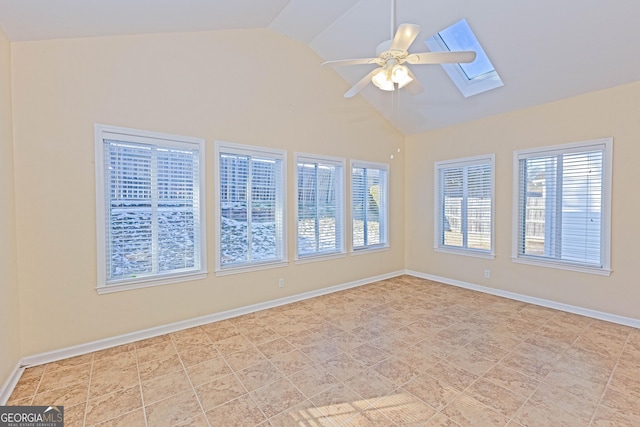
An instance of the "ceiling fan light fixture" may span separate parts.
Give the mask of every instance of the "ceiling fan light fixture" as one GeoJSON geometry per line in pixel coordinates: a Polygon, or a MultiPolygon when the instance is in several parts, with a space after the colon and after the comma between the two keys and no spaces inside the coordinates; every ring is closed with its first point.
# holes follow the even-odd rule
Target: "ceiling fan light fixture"
{"type": "Polygon", "coordinates": [[[374,74],[372,78],[372,83],[377,87],[382,90],[389,91],[395,90],[395,85],[391,78],[391,74],[390,70],[386,67],[381,67],[379,71],[374,74]]]}
{"type": "Polygon", "coordinates": [[[397,84],[400,89],[410,83],[413,79],[410,75],[407,67],[403,65],[398,64],[393,67],[391,71],[391,78],[392,82],[397,84]]]}

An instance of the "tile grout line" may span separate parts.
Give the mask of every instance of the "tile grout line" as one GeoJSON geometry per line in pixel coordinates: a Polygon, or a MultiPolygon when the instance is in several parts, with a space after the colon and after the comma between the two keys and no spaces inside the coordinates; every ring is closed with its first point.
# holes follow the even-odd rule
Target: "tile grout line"
{"type": "Polygon", "coordinates": [[[140,370],[140,364],[138,356],[137,347],[134,342],[134,352],[136,363],[136,368],[138,376],[138,377],[141,399],[143,416],[145,425],[145,427],[148,427],[148,424],[146,410],[146,406],[144,398],[143,388],[141,375],[140,370]]]}
{"type": "Polygon", "coordinates": [[[588,425],[591,426],[593,423],[598,409],[612,381],[621,358],[629,342],[631,335],[631,331],[630,331],[620,352],[612,369],[606,384],[594,409],[588,425]]]}
{"type": "MultiPolygon", "coordinates": [[[[283,379],[285,379],[307,400],[313,404],[309,398],[296,386],[280,368],[271,362],[271,360],[250,340],[241,332],[239,331],[240,335],[247,339],[255,349],[257,351],[263,356],[264,356],[269,363],[274,366],[275,369],[282,375],[283,379]]],[[[247,392],[248,395],[256,405],[261,412],[264,416],[266,420],[270,423],[270,419],[271,419],[280,415],[287,410],[292,408],[287,408],[279,413],[272,416],[271,418],[267,417],[262,408],[258,404],[255,400],[242,381],[236,375],[236,379],[240,382],[247,392]]],[[[276,333],[290,345],[295,349],[285,354],[290,353],[294,351],[300,351],[297,347],[287,339],[287,336],[283,336],[276,331],[276,333]]],[[[261,386],[264,387],[280,380],[278,380],[271,383],[261,386]]],[[[315,366],[315,361],[309,358],[314,364],[315,366]]],[[[236,374],[235,370],[231,369],[234,374],[236,374]]]]}
{"type": "MultiPolygon", "coordinates": [[[[590,326],[594,322],[591,318],[588,323],[582,328],[580,332],[577,336],[573,341],[569,347],[560,353],[560,357],[556,360],[554,366],[556,366],[558,361],[568,352],[579,339],[582,335],[590,326]]],[[[525,401],[518,409],[512,419],[516,422],[519,422],[516,420],[514,420],[515,416],[524,406],[531,398],[545,382],[544,381],[553,370],[553,369],[543,377],[539,382],[535,389],[525,401]]],[[[539,328],[538,329],[547,324],[560,313],[556,313],[552,318],[539,328]]],[[[569,413],[563,410],[567,414],[569,413]]]]}
{"type": "Polygon", "coordinates": [[[95,360],[95,353],[93,353],[91,359],[91,366],[87,387],[87,397],[85,402],[85,406],[83,416],[83,421],[82,426],[86,426],[87,413],[88,409],[88,403],[90,399],[91,381],[92,383],[93,372],[95,360]]]}
{"type": "MultiPolygon", "coordinates": [[[[478,401],[476,399],[466,393],[471,387],[482,379],[485,374],[499,365],[518,373],[528,378],[535,380],[538,384],[531,394],[527,397],[514,413],[512,416],[505,416],[508,422],[504,425],[508,425],[511,421],[516,422],[515,417],[524,405],[529,401],[530,397],[534,395],[537,390],[543,382],[543,379],[538,380],[510,367],[504,365],[500,365],[502,361],[515,351],[522,343],[526,343],[527,339],[549,323],[556,315],[552,316],[543,323],[533,332],[526,334],[524,338],[514,347],[494,363],[492,367],[486,371],[481,375],[462,391],[461,391],[459,395],[446,405],[442,409],[440,412],[450,405],[452,403],[460,398],[460,395],[464,395],[478,401]]],[[[496,412],[501,415],[505,415],[492,408],[484,403],[477,401],[485,407],[496,412]]],[[[486,380],[493,384],[498,385],[489,380],[486,380]]],[[[465,347],[474,341],[472,341],[463,347],[465,347]]],[[[559,360],[562,356],[563,352],[558,359],[559,360]]]]}
{"type": "MultiPolygon", "coordinates": [[[[174,338],[171,334],[168,334],[173,347],[180,362],[183,371],[189,382],[192,391],[194,395],[206,422],[207,426],[212,427],[209,421],[203,406],[194,386],[192,381],[189,375],[184,362],[176,344],[174,338]]],[[[205,334],[211,343],[212,345],[213,343],[206,333],[205,334]]],[[[195,416],[190,418],[190,420],[197,418],[195,416]]]]}
{"type": "MultiPolygon", "coordinates": [[[[255,405],[263,416],[265,420],[269,420],[261,406],[258,404],[245,385],[240,379],[237,374],[236,371],[232,368],[224,354],[220,353],[223,360],[234,376],[234,377],[243,388],[246,392],[246,394],[251,400],[255,405]]],[[[262,355],[265,355],[247,338],[246,338],[242,332],[238,330],[236,326],[234,325],[235,330],[245,339],[250,342],[251,346],[262,355]]],[[[218,406],[226,404],[226,402],[218,406]]]]}

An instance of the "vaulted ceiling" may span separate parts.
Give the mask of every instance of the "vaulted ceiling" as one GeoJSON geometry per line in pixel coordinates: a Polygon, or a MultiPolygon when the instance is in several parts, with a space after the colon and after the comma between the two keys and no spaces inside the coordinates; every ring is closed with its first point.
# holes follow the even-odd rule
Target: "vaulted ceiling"
{"type": "MultiPolygon", "coordinates": [[[[640,49],[635,45],[640,38],[640,26],[636,23],[640,12],[640,0],[534,0],[396,0],[395,25],[406,22],[420,25],[421,32],[409,49],[410,53],[428,51],[423,40],[465,17],[504,81],[503,87],[465,99],[439,65],[416,65],[411,68],[426,90],[413,97],[405,90],[384,93],[370,84],[359,94],[405,134],[412,134],[552,101],[640,80],[640,49]]],[[[0,0],[0,23],[12,42],[49,39],[161,32],[175,32],[254,28],[269,28],[306,44],[324,60],[372,57],[378,44],[391,36],[392,0],[110,0],[0,0]]],[[[334,69],[345,81],[345,91],[376,65],[358,65],[334,69]]]]}

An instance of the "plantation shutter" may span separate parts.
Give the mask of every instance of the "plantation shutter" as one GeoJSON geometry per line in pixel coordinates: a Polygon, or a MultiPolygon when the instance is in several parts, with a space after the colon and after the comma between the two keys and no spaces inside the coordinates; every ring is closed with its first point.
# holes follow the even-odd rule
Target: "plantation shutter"
{"type": "Polygon", "coordinates": [[[464,179],[463,168],[440,169],[440,181],[442,184],[440,188],[439,206],[441,206],[442,212],[440,219],[440,235],[441,243],[446,246],[465,247],[464,240],[465,228],[463,223],[464,211],[463,213],[464,183],[464,179]]]}
{"type": "Polygon", "coordinates": [[[219,156],[220,225],[220,267],[236,267],[248,264],[281,260],[284,256],[283,243],[284,214],[283,159],[279,157],[272,157],[260,155],[249,150],[225,150],[219,156]]]}
{"type": "Polygon", "coordinates": [[[603,250],[602,246],[603,228],[603,196],[604,170],[603,166],[605,149],[605,144],[596,144],[589,147],[571,148],[519,155],[519,175],[518,198],[519,202],[518,249],[519,255],[557,260],[598,268],[603,268],[603,250]]]}
{"type": "Polygon", "coordinates": [[[352,164],[352,211],[353,245],[354,249],[386,245],[387,227],[387,169],[372,165],[356,163],[352,164]]]}
{"type": "Polygon", "coordinates": [[[140,138],[125,141],[104,138],[103,142],[104,156],[105,235],[106,273],[107,282],[201,269],[200,244],[199,149],[188,147],[170,147],[153,144],[150,139],[140,138]]]}
{"type": "Polygon", "coordinates": [[[105,150],[108,154],[104,157],[107,174],[105,194],[108,198],[105,226],[109,237],[106,242],[107,264],[107,274],[109,280],[153,273],[154,266],[153,229],[152,165],[152,148],[147,145],[104,140],[105,150]]]}
{"type": "Polygon", "coordinates": [[[487,157],[478,159],[465,159],[436,163],[436,240],[435,244],[436,248],[448,248],[467,249],[484,252],[492,252],[493,202],[493,166],[492,158],[487,157]]]}
{"type": "Polygon", "coordinates": [[[338,253],[343,251],[342,230],[343,195],[342,190],[342,164],[325,161],[318,161],[312,158],[299,157],[297,163],[298,185],[298,255],[302,257],[321,254],[338,253]]]}

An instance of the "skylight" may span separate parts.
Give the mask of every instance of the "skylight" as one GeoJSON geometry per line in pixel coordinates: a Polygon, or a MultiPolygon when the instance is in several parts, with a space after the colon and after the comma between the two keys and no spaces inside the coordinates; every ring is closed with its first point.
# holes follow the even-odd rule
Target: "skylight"
{"type": "Polygon", "coordinates": [[[476,60],[471,63],[463,64],[442,64],[443,68],[465,97],[470,96],[503,86],[503,83],[470,27],[465,18],[444,29],[425,41],[429,49],[434,52],[458,51],[463,50],[472,50],[476,52],[476,60]]]}

